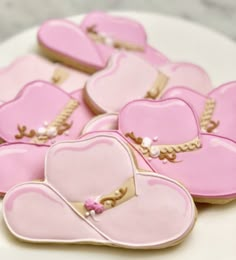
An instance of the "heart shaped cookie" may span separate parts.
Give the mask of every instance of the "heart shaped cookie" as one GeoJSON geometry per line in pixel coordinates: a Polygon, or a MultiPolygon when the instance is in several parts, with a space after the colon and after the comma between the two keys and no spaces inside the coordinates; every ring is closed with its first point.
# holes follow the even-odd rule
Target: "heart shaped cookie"
{"type": "Polygon", "coordinates": [[[38,80],[42,80],[50,82],[56,85],[69,92],[79,89],[83,88],[88,77],[87,74],[82,73],[66,67],[60,64],[53,63],[39,56],[35,55],[27,55],[17,59],[11,64],[8,67],[0,69],[0,85],[1,87],[0,100],[7,101],[13,99],[21,89],[23,86],[32,81],[38,80]]]}
{"type": "Polygon", "coordinates": [[[153,66],[158,67],[168,62],[169,61],[167,57],[147,44],[147,36],[145,31],[142,25],[136,21],[123,17],[113,16],[103,12],[99,12],[95,11],[97,12],[92,12],[86,15],[82,22],[81,21],[80,27],[95,43],[98,48],[100,53],[105,61],[108,61],[111,56],[114,52],[114,48],[119,49],[130,51],[145,59],[153,65],[153,66]]]}
{"type": "Polygon", "coordinates": [[[165,90],[177,84],[187,85],[194,89],[201,89],[204,91],[208,91],[211,87],[211,83],[206,73],[199,67],[195,65],[187,63],[170,63],[162,67],[158,70],[142,59],[132,54],[123,52],[121,53],[114,54],[107,67],[103,70],[93,75],[87,82],[85,89],[85,99],[94,112],[98,113],[113,112],[117,112],[127,103],[133,100],[146,97],[147,98],[156,99],[161,96],[165,90]]]}
{"type": "Polygon", "coordinates": [[[14,142],[18,141],[22,142],[44,144],[67,139],[74,139],[78,137],[85,124],[94,116],[83,102],[82,97],[82,89],[75,93],[76,97],[68,94],[61,89],[47,82],[41,81],[35,81],[25,86],[18,94],[16,98],[0,106],[0,119],[2,123],[0,127],[0,136],[7,142],[14,142]]]}
{"type": "Polygon", "coordinates": [[[207,94],[209,95],[203,95],[193,90],[189,89],[185,87],[176,87],[171,89],[166,92],[162,98],[181,97],[188,103],[193,107],[199,118],[201,130],[203,132],[213,133],[222,136],[232,139],[236,142],[236,121],[234,116],[236,105],[236,82],[230,82],[220,86],[207,94]]]}
{"type": "Polygon", "coordinates": [[[147,161],[154,171],[177,180],[186,186],[196,201],[215,203],[222,203],[227,202],[236,198],[236,143],[232,140],[208,134],[201,134],[198,125],[197,117],[190,106],[180,99],[167,99],[162,101],[141,100],[131,102],[122,109],[119,115],[119,130],[139,152],[143,154],[147,161]]]}
{"type": "Polygon", "coordinates": [[[189,193],[181,185],[170,179],[151,173],[141,173],[136,169],[131,152],[127,146],[117,138],[105,135],[95,136],[86,137],[74,142],[66,142],[58,143],[51,147],[47,155],[45,169],[46,180],[42,183],[34,183],[22,184],[14,188],[5,196],[3,204],[3,212],[5,221],[10,231],[17,237],[26,241],[35,242],[80,243],[98,244],[122,247],[143,249],[152,248],[161,248],[174,245],[182,241],[192,229],[195,221],[195,206],[189,193]]]}

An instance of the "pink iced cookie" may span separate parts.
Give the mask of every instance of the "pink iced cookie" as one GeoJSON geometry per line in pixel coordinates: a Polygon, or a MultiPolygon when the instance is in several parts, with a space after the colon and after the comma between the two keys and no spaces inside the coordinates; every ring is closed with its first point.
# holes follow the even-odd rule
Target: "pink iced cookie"
{"type": "Polygon", "coordinates": [[[39,56],[35,55],[27,55],[17,59],[11,64],[8,67],[0,69],[0,83],[1,89],[0,96],[0,100],[7,101],[13,99],[17,94],[23,86],[32,81],[38,80],[42,80],[54,83],[55,84],[68,92],[70,92],[74,90],[83,88],[88,77],[86,74],[76,71],[72,69],[59,64],[53,63],[39,56]]]}
{"type": "Polygon", "coordinates": [[[232,139],[236,141],[236,122],[235,118],[236,98],[236,82],[231,82],[223,85],[213,90],[207,95],[203,95],[193,90],[183,87],[176,87],[167,91],[162,98],[177,97],[177,98],[181,97],[188,103],[193,107],[199,118],[201,128],[202,132],[215,133],[218,135],[226,137],[232,139]]]}
{"type": "Polygon", "coordinates": [[[85,91],[87,102],[96,113],[115,112],[119,111],[125,104],[133,100],[146,97],[147,98],[155,99],[161,96],[165,90],[177,84],[187,85],[195,89],[207,91],[211,88],[211,83],[206,73],[198,66],[188,63],[170,63],[162,67],[158,70],[147,62],[135,55],[123,52],[121,53],[114,54],[107,67],[103,70],[93,75],[87,82],[85,89],[85,91]]]}
{"type": "Polygon", "coordinates": [[[151,172],[153,171],[149,164],[146,161],[142,154],[141,154],[135,149],[133,149],[133,148],[122,134],[115,130],[110,130],[104,129],[106,130],[103,130],[85,133],[83,136],[84,137],[88,138],[96,136],[102,136],[105,134],[106,136],[113,137],[125,143],[132,151],[132,153],[136,167],[140,172],[151,172]]]}
{"type": "Polygon", "coordinates": [[[23,143],[12,143],[10,144],[4,144],[0,145],[0,161],[1,165],[0,178],[0,195],[4,195],[7,191],[15,185],[24,182],[42,179],[44,178],[44,161],[46,152],[48,149],[48,145],[39,145],[23,143]]]}
{"type": "Polygon", "coordinates": [[[119,117],[119,130],[133,145],[137,149],[142,153],[153,170],[164,175],[177,180],[187,187],[190,192],[198,201],[214,203],[223,203],[236,198],[236,143],[229,139],[207,134],[200,134],[197,120],[195,115],[189,105],[183,101],[178,99],[168,99],[161,101],[155,101],[145,100],[135,101],[128,104],[121,110],[119,117]]]}
{"type": "MultiPolygon", "coordinates": [[[[65,20],[51,20],[44,23],[40,28],[38,32],[38,41],[41,48],[45,55],[54,60],[57,60],[83,71],[90,73],[103,69],[107,65],[108,61],[112,54],[118,52],[122,49],[127,52],[131,52],[157,67],[166,64],[169,60],[159,52],[146,44],[146,34],[143,28],[139,23],[123,18],[116,18],[106,15],[107,14],[96,13],[97,15],[90,14],[80,26],[72,22],[65,20]],[[98,28],[104,30],[103,34],[105,33],[109,36],[104,36],[101,32],[97,31],[97,27],[95,23],[91,28],[90,23],[90,17],[96,18],[101,14],[103,22],[99,24],[98,28]],[[112,19],[112,28],[110,23],[112,19]],[[113,32],[111,36],[111,31],[113,32]]],[[[91,22],[96,22],[93,18],[91,22]]]]}
{"type": "Polygon", "coordinates": [[[47,82],[41,81],[35,81],[25,86],[18,94],[15,99],[0,106],[0,120],[5,123],[0,125],[0,135],[6,142],[14,142],[18,141],[22,142],[44,144],[67,139],[76,139],[79,135],[84,126],[93,116],[92,112],[88,108],[83,102],[82,97],[82,90],[79,90],[74,97],[68,94],[61,89],[47,82]]]}
{"type": "Polygon", "coordinates": [[[98,48],[100,53],[105,61],[109,61],[108,60],[114,52],[115,44],[121,45],[120,48],[122,48],[122,42],[123,44],[123,48],[133,52],[139,56],[145,59],[149,62],[154,66],[158,67],[168,62],[169,61],[167,57],[147,44],[147,36],[145,31],[142,25],[136,21],[123,17],[113,16],[103,12],[92,12],[85,16],[84,20],[81,22],[80,27],[96,44],[98,48]]]}
{"type": "Polygon", "coordinates": [[[170,179],[151,173],[141,173],[136,169],[131,152],[127,146],[117,138],[105,135],[85,137],[77,141],[58,143],[50,148],[46,158],[45,173],[45,183],[34,183],[22,184],[12,189],[6,196],[3,203],[3,212],[5,221],[10,231],[18,238],[31,242],[86,243],[143,249],[152,248],[161,248],[174,245],[182,241],[192,229],[195,221],[195,206],[189,193],[181,185],[170,179]]]}
{"type": "Polygon", "coordinates": [[[117,130],[118,128],[118,114],[116,113],[107,113],[105,114],[99,115],[95,117],[88,122],[84,128],[82,132],[83,134],[94,131],[109,130],[117,130]]]}

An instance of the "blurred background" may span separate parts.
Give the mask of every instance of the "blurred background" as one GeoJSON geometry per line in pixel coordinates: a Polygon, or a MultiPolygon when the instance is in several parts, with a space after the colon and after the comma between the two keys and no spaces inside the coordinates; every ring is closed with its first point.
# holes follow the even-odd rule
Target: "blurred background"
{"type": "Polygon", "coordinates": [[[45,20],[51,18],[60,18],[88,12],[94,10],[132,10],[146,12],[153,12],[170,15],[179,16],[185,19],[197,22],[215,30],[223,33],[232,39],[236,41],[236,0],[0,0],[0,42],[25,29],[40,24],[45,20]]]}

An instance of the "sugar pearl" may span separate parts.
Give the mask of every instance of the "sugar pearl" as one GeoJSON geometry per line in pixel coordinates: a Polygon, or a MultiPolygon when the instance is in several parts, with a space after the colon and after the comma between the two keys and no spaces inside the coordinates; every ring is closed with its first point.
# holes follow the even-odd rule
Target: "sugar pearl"
{"type": "Polygon", "coordinates": [[[153,139],[153,141],[157,141],[158,140],[158,136],[155,136],[153,139]]]}
{"type": "Polygon", "coordinates": [[[86,212],[85,215],[87,217],[91,214],[88,212],[86,212]]]}
{"type": "Polygon", "coordinates": [[[105,44],[109,46],[113,46],[113,39],[109,37],[106,37],[105,40],[105,44]]]}
{"type": "Polygon", "coordinates": [[[95,216],[96,212],[95,214],[95,210],[92,210],[89,212],[91,216],[95,216]]]}
{"type": "Polygon", "coordinates": [[[47,135],[50,137],[55,137],[57,135],[57,131],[56,127],[49,127],[47,130],[47,135]]]}
{"type": "Polygon", "coordinates": [[[45,127],[39,127],[37,131],[37,135],[41,136],[46,134],[47,130],[45,127]]]}
{"type": "Polygon", "coordinates": [[[153,141],[149,138],[148,137],[144,137],[142,141],[141,147],[142,146],[144,148],[149,148],[151,146],[152,142],[153,141]]]}
{"type": "Polygon", "coordinates": [[[168,162],[167,159],[163,159],[162,163],[163,161],[163,164],[166,164],[168,162]]]}
{"type": "Polygon", "coordinates": [[[150,149],[150,153],[151,157],[158,157],[160,155],[160,151],[159,147],[155,146],[152,146],[150,149]]]}

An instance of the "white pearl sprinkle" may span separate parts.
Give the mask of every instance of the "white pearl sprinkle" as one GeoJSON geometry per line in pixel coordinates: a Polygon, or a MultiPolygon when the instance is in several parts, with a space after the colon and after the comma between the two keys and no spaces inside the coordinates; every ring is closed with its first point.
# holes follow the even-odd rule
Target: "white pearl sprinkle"
{"type": "Polygon", "coordinates": [[[95,210],[92,210],[89,212],[91,216],[95,216],[96,212],[95,214],[95,210]]]}
{"type": "Polygon", "coordinates": [[[163,159],[162,163],[163,161],[163,164],[166,164],[168,162],[167,159],[163,159]]]}
{"type": "Polygon", "coordinates": [[[90,214],[90,212],[86,212],[85,215],[87,218],[90,214]]]}
{"type": "Polygon", "coordinates": [[[46,134],[47,130],[45,127],[39,127],[37,131],[37,135],[41,136],[46,134]]]}
{"type": "Polygon", "coordinates": [[[119,195],[120,193],[117,189],[115,192],[115,195],[119,195]]]}
{"type": "Polygon", "coordinates": [[[107,38],[107,34],[104,32],[99,32],[99,35],[105,38],[106,36],[107,38]]]}
{"type": "Polygon", "coordinates": [[[109,206],[111,205],[110,201],[106,201],[106,205],[109,206]]]}
{"type": "Polygon", "coordinates": [[[57,131],[56,127],[49,127],[47,130],[47,136],[50,137],[55,137],[57,135],[57,131]]]}
{"type": "Polygon", "coordinates": [[[144,137],[142,141],[141,146],[144,148],[149,148],[151,145],[152,144],[152,140],[150,138],[146,137],[144,137]]]}
{"type": "Polygon", "coordinates": [[[156,146],[152,146],[150,149],[150,153],[151,157],[155,157],[154,158],[159,156],[160,155],[160,151],[159,147],[156,146]]]}
{"type": "Polygon", "coordinates": [[[158,136],[155,136],[153,139],[153,141],[157,141],[158,140],[158,136]]]}
{"type": "Polygon", "coordinates": [[[49,121],[44,121],[44,126],[47,127],[49,123],[47,122],[49,121]]]}
{"type": "Polygon", "coordinates": [[[64,132],[64,135],[68,136],[69,135],[69,131],[68,130],[64,132]]]}
{"type": "Polygon", "coordinates": [[[108,37],[105,37],[105,44],[109,46],[113,46],[114,43],[112,38],[108,37]]]}
{"type": "Polygon", "coordinates": [[[148,157],[148,161],[152,161],[152,158],[150,157],[148,157]]]}

